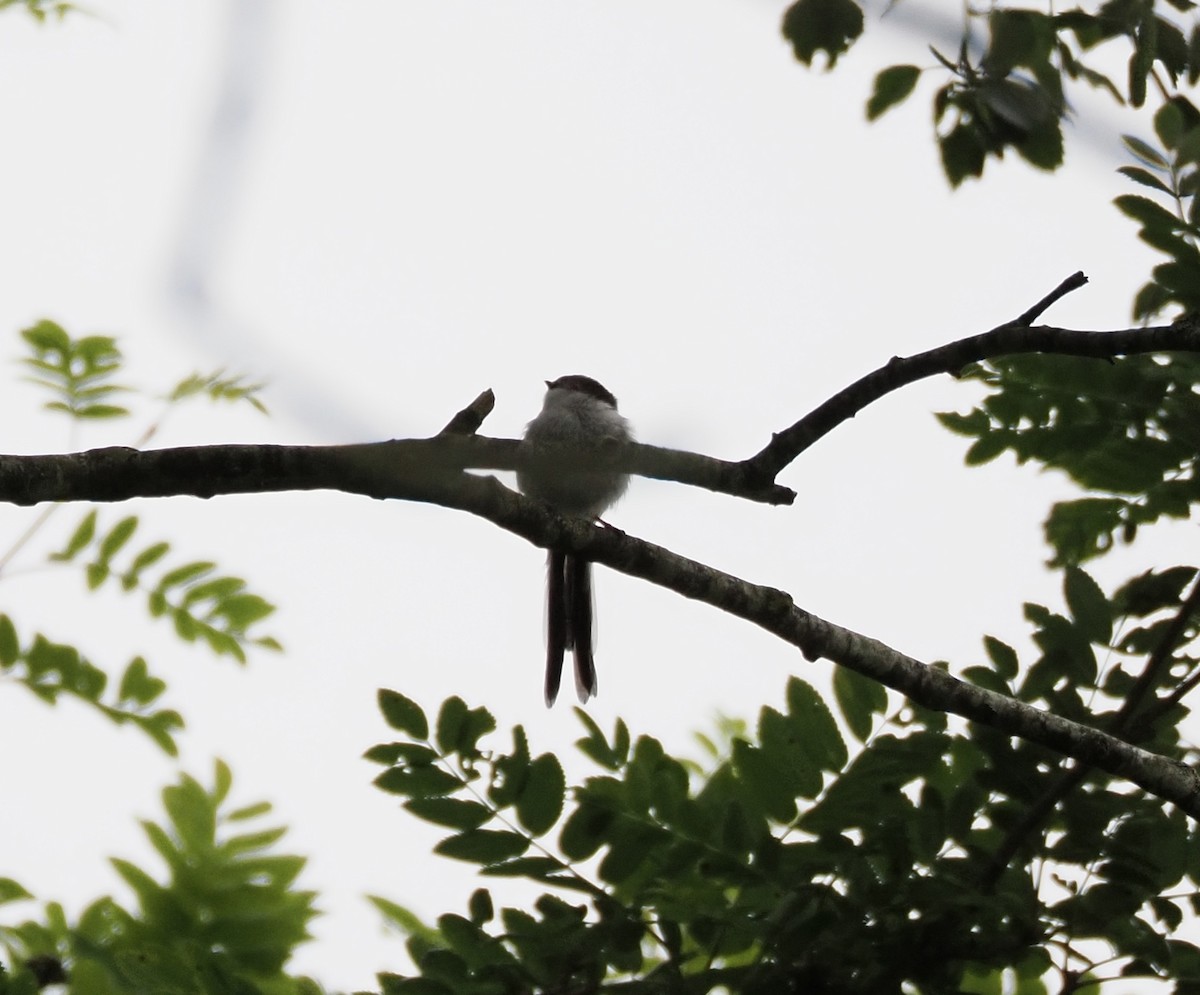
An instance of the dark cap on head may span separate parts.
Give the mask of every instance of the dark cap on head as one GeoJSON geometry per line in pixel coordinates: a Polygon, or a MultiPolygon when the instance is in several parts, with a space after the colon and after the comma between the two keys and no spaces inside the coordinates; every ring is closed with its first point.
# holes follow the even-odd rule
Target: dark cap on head
{"type": "Polygon", "coordinates": [[[610,405],[615,409],[618,405],[615,396],[596,380],[584,375],[567,375],[552,381],[545,381],[549,390],[562,389],[571,390],[585,394],[610,405]]]}

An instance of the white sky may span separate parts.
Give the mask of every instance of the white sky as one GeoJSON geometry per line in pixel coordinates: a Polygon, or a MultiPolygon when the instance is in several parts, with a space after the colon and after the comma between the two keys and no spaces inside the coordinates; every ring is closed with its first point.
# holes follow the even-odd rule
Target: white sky
{"type": "MultiPolygon", "coordinates": [[[[1123,191],[1118,119],[1104,106],[1068,139],[1068,171],[1055,179],[1013,161],[951,195],[935,163],[926,84],[909,104],[868,128],[861,112],[875,70],[892,62],[930,63],[925,38],[871,19],[866,38],[831,76],[803,70],[778,34],[782,4],[748,0],[588,0],[253,2],[98,0],[87,14],[41,29],[18,14],[0,18],[0,133],[6,136],[0,206],[0,355],[18,356],[17,329],[48,315],[76,334],[117,333],[136,381],[155,392],[195,369],[235,368],[269,380],[273,418],[198,406],[171,417],[156,445],[258,442],[323,444],[431,434],[485,386],[498,396],[485,433],[515,437],[539,406],[543,379],[584,371],[612,388],[642,440],[740,459],[852,379],[889,359],[989,328],[1019,313],[1078,268],[1093,281],[1049,312],[1048,321],[1075,327],[1121,327],[1152,259],[1108,200],[1123,191]]],[[[82,596],[82,579],[60,570],[17,572],[0,589],[0,610],[114,668],[144,652],[189,721],[181,767],[207,781],[214,755],[232,764],[240,800],[272,799],[326,912],[292,965],[334,988],[371,987],[375,970],[405,968],[405,953],[360,896],[378,892],[429,915],[460,909],[476,882],[469,867],[430,857],[435,839],[372,787],[362,750],[390,737],[374,706],[376,687],[393,686],[431,708],[452,693],[529,729],[535,749],[565,751],[581,731],[566,701],[548,713],[541,704],[542,553],[485,523],[443,510],[327,493],[131,503],[102,515],[142,514],[145,540],[167,536],[184,555],[214,558],[281,605],[272,629],[288,648],[243,670],[177,646],[133,599],[82,596]]],[[[817,445],[781,478],[801,495],[793,508],[766,508],[665,483],[639,481],[609,518],[627,531],[743,577],[789,590],[802,607],[924,658],[977,663],[984,631],[1021,644],[1023,600],[1058,601],[1055,578],[1041,571],[1040,518],[1063,484],[1005,463],[963,471],[963,442],[940,430],[929,412],[969,404],[973,388],[946,381],[918,385],[877,405],[817,445]]],[[[0,872],[73,909],[118,886],[106,856],[148,858],[135,818],[159,816],[157,793],[177,771],[140,738],[67,705],[52,711],[19,693],[0,695],[0,741],[6,753],[0,872]]],[[[744,624],[627,577],[601,572],[598,722],[607,729],[618,715],[679,751],[720,712],[752,718],[763,701],[778,702],[789,671],[825,687],[830,672],[744,624]]],[[[9,365],[0,394],[5,452],[59,451],[74,444],[9,365]]],[[[17,567],[34,567],[83,511],[66,508],[17,567]]],[[[129,443],[141,424],[89,429],[76,445],[129,443]]],[[[16,536],[35,512],[0,507],[0,548],[16,536]]]]}

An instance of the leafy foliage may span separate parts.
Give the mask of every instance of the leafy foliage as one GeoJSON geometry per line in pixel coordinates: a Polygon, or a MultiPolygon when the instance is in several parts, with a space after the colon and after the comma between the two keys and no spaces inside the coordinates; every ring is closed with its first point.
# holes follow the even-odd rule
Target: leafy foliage
{"type": "MultiPolygon", "coordinates": [[[[944,172],[952,186],[981,176],[989,156],[1000,160],[1010,148],[1031,165],[1051,171],[1063,164],[1063,123],[1069,112],[1068,88],[1079,84],[1108,93],[1119,103],[1143,106],[1151,79],[1162,88],[1195,82],[1200,75],[1200,35],[1194,25],[1188,38],[1173,15],[1158,12],[1165,6],[1188,12],[1194,5],[1188,0],[1163,4],[1148,0],[1108,0],[1092,12],[1077,7],[1060,13],[997,4],[964,6],[960,48],[953,58],[931,48],[932,54],[949,78],[933,95],[933,113],[944,172]],[[1120,39],[1131,49],[1126,78],[1118,83],[1086,61],[1095,50],[1120,39]]],[[[825,52],[831,67],[863,31],[863,9],[855,0],[799,0],[785,12],[782,29],[800,61],[809,66],[816,52],[825,52]]],[[[919,67],[895,66],[880,71],[866,110],[872,120],[913,93],[919,67]]]]}
{"type": "Polygon", "coordinates": [[[16,8],[22,9],[36,20],[43,21],[50,17],[62,18],[67,14],[78,9],[77,5],[59,0],[0,0],[0,11],[16,8]]]}
{"type": "MultiPolygon", "coordinates": [[[[448,699],[432,726],[419,706],[394,691],[381,692],[381,710],[404,739],[375,746],[367,757],[387,767],[375,783],[404,798],[408,812],[451,831],[436,851],[479,864],[484,876],[522,877],[549,889],[526,910],[495,907],[489,889],[476,890],[463,914],[447,913],[428,926],[394,901],[375,899],[387,919],[406,932],[419,976],[383,975],[383,993],[457,993],[544,990],[707,991],[716,986],[739,992],[832,991],[851,993],[999,991],[1006,976],[1023,992],[1043,992],[1056,956],[1076,976],[1100,977],[1098,939],[1112,949],[1124,976],[1187,975],[1200,950],[1171,936],[1188,896],[1195,905],[1197,828],[1156,801],[1095,774],[1042,825],[1023,826],[1023,816],[1051,786],[1054,755],[979,727],[968,737],[951,734],[944,715],[906,707],[890,717],[851,758],[832,717],[812,688],[793,677],[783,710],[763,708],[753,737],[732,736],[710,770],[669,756],[651,736],[632,738],[621,721],[609,738],[580,710],[586,733],[577,745],[598,770],[568,793],[554,757],[534,757],[519,726],[510,752],[498,753],[484,744],[495,724],[488,712],[448,699]],[[1015,844],[1022,859],[993,867],[993,855],[1015,844]]],[[[1073,717],[1089,714],[1084,699],[1127,691],[1118,667],[1102,676],[1092,646],[1109,637],[1115,612],[1138,613],[1148,624],[1125,632],[1120,652],[1143,653],[1157,616],[1178,608],[1183,577],[1146,576],[1110,602],[1081,570],[1067,573],[1068,617],[1029,605],[1042,655],[1020,677],[1016,652],[989,637],[988,661],[965,675],[1073,717]]],[[[869,690],[844,683],[838,695],[843,719],[861,732],[880,702],[869,690]]],[[[1177,714],[1154,734],[1154,748],[1185,759],[1173,729],[1177,714]]]]}
{"type": "Polygon", "coordinates": [[[52,561],[71,562],[90,549],[85,575],[88,588],[94,590],[113,579],[126,592],[145,589],[149,615],[171,619],[178,637],[186,642],[203,641],[217,655],[231,655],[244,664],[246,646],[254,645],[279,651],[281,646],[273,637],[252,635],[251,630],[276,610],[263,597],[250,592],[244,579],[217,575],[215,563],[204,561],[190,562],[162,570],[147,588],[146,573],[162,566],[161,561],[170,553],[170,544],[160,540],[114,564],[140,525],[137,516],[125,516],[102,535],[97,531],[98,511],[92,510],[83,517],[61,551],[51,555],[52,561]]]}
{"type": "Polygon", "coordinates": [[[863,31],[864,20],[862,9],[852,0],[796,0],[783,16],[783,35],[792,45],[797,59],[807,65],[811,65],[817,52],[825,52],[829,69],[833,68],[839,56],[844,53],[863,31]]]}
{"type": "MultiPolygon", "coordinates": [[[[95,902],[73,926],[59,904],[48,903],[40,920],[0,928],[0,944],[8,953],[9,972],[0,963],[0,995],[27,995],[65,980],[69,968],[72,992],[100,995],[134,991],[287,995],[316,989],[311,983],[286,977],[281,969],[312,915],[312,895],[292,887],[303,861],[269,852],[283,830],[268,829],[232,836],[225,830],[266,813],[268,805],[225,813],[220,811],[230,787],[229,770],[218,764],[216,786],[207,792],[188,777],[164,793],[170,825],[144,824],[149,837],[172,870],[166,885],[126,861],[115,864],[142,904],[139,915],[127,911],[108,898],[95,902]]],[[[162,540],[136,549],[137,516],[126,516],[101,529],[95,509],[82,517],[51,562],[81,562],[89,591],[113,580],[124,592],[144,591],[150,617],[168,616],[178,637],[244,662],[250,646],[279,649],[276,639],[259,633],[259,626],[275,609],[240,578],[219,574],[211,561],[169,564],[170,544],[162,540]]],[[[0,615],[0,677],[53,705],[65,694],[84,702],[118,724],[134,724],[173,756],[183,717],[159,704],[167,685],[140,656],[112,673],[97,666],[79,649],[38,634],[24,644],[11,617],[0,615]]],[[[128,416],[128,409],[111,403],[114,395],[133,392],[118,382],[123,358],[112,337],[94,336],[75,339],[54,322],[41,321],[21,333],[30,354],[23,362],[34,381],[52,394],[45,407],[79,420],[128,416]]],[[[218,374],[185,378],[167,398],[169,406],[192,397],[246,402],[263,411],[258,384],[218,374]]],[[[0,558],[0,579],[10,579],[6,569],[32,536],[46,527],[55,508],[44,510],[0,558]]],[[[29,893],[11,878],[0,878],[0,904],[30,898],[29,893]]]]}
{"type": "MultiPolygon", "coordinates": [[[[0,941],[9,964],[18,966],[10,975],[0,971],[0,994],[25,995],[37,990],[38,973],[55,964],[75,995],[115,995],[126,992],[174,992],[204,995],[303,995],[320,991],[310,980],[290,977],[283,970],[294,948],[308,937],[307,926],[315,914],[312,893],[295,887],[305,859],[273,852],[284,831],[280,828],[259,828],[254,824],[271,810],[267,802],[229,811],[226,802],[233,779],[226,765],[217,762],[214,786],[208,790],[186,775],[162,793],[168,823],[143,822],[143,829],[170,872],[164,883],[128,861],[113,860],[114,867],[136,896],[137,911],[129,911],[108,897],[93,903],[71,924],[60,906],[52,903],[45,908],[44,920],[0,927],[0,941]]],[[[31,897],[20,887],[9,890],[7,901],[31,897]]]]}
{"type": "Polygon", "coordinates": [[[126,416],[130,412],[124,407],[111,403],[112,395],[130,389],[113,382],[121,364],[121,354],[113,338],[104,336],[89,336],[73,340],[59,324],[43,319],[21,333],[33,354],[22,362],[33,372],[29,380],[49,390],[55,397],[44,405],[47,410],[63,412],[76,419],[100,419],[126,416]]]}
{"type": "MultiPolygon", "coordinates": [[[[1039,824],[1024,819],[1053,788],[1054,755],[981,727],[953,736],[943,715],[906,706],[877,729],[851,759],[833,720],[811,688],[792,678],[785,711],[763,708],[754,738],[731,737],[726,756],[706,771],[667,755],[650,736],[633,741],[622,722],[609,738],[581,711],[587,733],[578,745],[600,770],[574,789],[553,850],[546,839],[550,820],[522,818],[522,803],[557,814],[566,799],[557,761],[531,755],[519,727],[511,754],[494,753],[480,744],[495,725],[487,713],[452,699],[443,706],[432,742],[423,710],[396,692],[381,692],[384,714],[408,738],[374,747],[367,756],[388,766],[376,784],[405,797],[409,812],[453,831],[437,851],[480,864],[484,875],[520,876],[551,888],[528,911],[495,908],[485,888],[472,895],[466,916],[447,914],[428,927],[394,903],[376,900],[391,921],[407,931],[419,978],[383,977],[383,992],[468,992],[615,987],[631,991],[705,991],[717,985],[741,992],[812,990],[873,993],[999,990],[1005,976],[1023,992],[1044,992],[1055,950],[1066,951],[1061,970],[1100,980],[1098,940],[1116,954],[1122,976],[1190,976],[1200,950],[1171,936],[1186,907],[1199,905],[1196,827],[1155,800],[1094,773],[1039,824]],[[1011,851],[1021,859],[996,863],[997,854],[1011,851]]],[[[1145,574],[1109,599],[1081,569],[1065,572],[1066,615],[1027,606],[1041,656],[1023,669],[1013,648],[988,636],[986,661],[963,676],[1070,717],[1104,723],[1116,716],[1134,678],[1120,666],[1100,667],[1095,647],[1134,658],[1153,651],[1194,570],[1145,574]],[[1118,643],[1109,644],[1118,614],[1128,620],[1118,643]]],[[[1175,728],[1182,713],[1169,692],[1195,679],[1197,663],[1178,654],[1151,686],[1141,736],[1157,751],[1189,761],[1175,728]]],[[[876,691],[843,681],[837,695],[843,719],[864,738],[880,705],[876,691]]]]}
{"type": "Polygon", "coordinates": [[[1200,253],[1196,193],[1200,183],[1200,111],[1186,97],[1176,96],[1162,106],[1153,119],[1159,146],[1133,136],[1125,136],[1126,147],[1139,164],[1120,168],[1124,175],[1150,192],[1152,196],[1129,194],[1116,198],[1118,209],[1137,222],[1141,239],[1168,258],[1154,268],[1152,280],[1142,287],[1135,298],[1133,310],[1136,320],[1147,320],[1174,306],[1186,314],[1200,310],[1200,253]]]}
{"type": "Polygon", "coordinates": [[[265,385],[261,382],[247,382],[247,378],[242,375],[227,376],[223,369],[210,374],[193,374],[180,381],[168,396],[168,401],[175,402],[197,396],[206,396],[213,401],[245,401],[262,413],[267,414],[267,408],[259,396],[265,385]]]}
{"type": "MultiPolygon", "coordinates": [[[[429,925],[395,900],[375,895],[377,910],[408,934],[416,975],[383,974],[382,992],[426,995],[540,991],[938,993],[1081,991],[1115,979],[1156,979],[1181,992],[1200,990],[1200,950],[1177,931],[1200,907],[1200,828],[1153,798],[1094,770],[1060,771],[1060,757],[982,726],[953,727],[944,715],[905,704],[894,711],[883,688],[851,673],[834,675],[835,717],[811,687],[793,678],[781,705],[762,708],[753,729],[729,719],[712,738],[706,765],[669,755],[651,735],[633,736],[621,721],[608,736],[583,712],[580,748],[594,772],[570,788],[558,758],[533,751],[521,726],[501,752],[492,715],[452,697],[431,717],[399,691],[380,692],[380,710],[398,738],[370,749],[379,788],[402,798],[407,812],[448,831],[436,853],[476,865],[485,878],[522,878],[542,893],[528,908],[498,907],[486,886],[429,925]]],[[[977,466],[1006,453],[1065,473],[1082,495],[1052,507],[1044,528],[1063,581],[1062,606],[1026,604],[1032,654],[987,635],[978,661],[960,670],[963,679],[1065,717],[1104,728],[1184,765],[1200,760],[1179,731],[1187,695],[1200,682],[1194,566],[1153,566],[1108,593],[1082,566],[1161,519],[1190,517],[1196,497],[1198,367],[1192,356],[1142,357],[1114,363],[1022,355],[967,370],[989,393],[972,412],[941,415],[944,425],[972,440],[966,462],[977,466]]],[[[1200,80],[1200,30],[1178,25],[1191,0],[1108,0],[1089,12],[967,4],[958,52],[880,71],[866,107],[871,120],[898,106],[936,75],[932,114],[944,172],[955,186],[1011,151],[1039,169],[1059,168],[1072,87],[1081,83],[1137,107],[1156,98],[1153,141],[1127,135],[1125,176],[1142,189],[1116,202],[1163,259],[1134,301],[1135,318],[1197,310],[1200,297],[1197,206],[1200,113],[1179,87],[1200,80]],[[1085,62],[1103,45],[1128,49],[1126,78],[1112,80],[1085,62]]],[[[280,829],[239,831],[266,807],[225,811],[230,775],[221,764],[211,791],[186,777],[163,795],[169,822],[144,828],[170,870],[165,884],[124,860],[113,863],[138,900],[136,912],[101,898],[74,923],[52,902],[38,920],[0,928],[9,971],[0,966],[0,995],[27,995],[67,977],[74,992],[293,993],[316,987],[283,971],[313,914],[312,895],[294,887],[303,861],[273,853],[280,829]]],[[[272,606],[206,561],[166,566],[167,542],[131,549],[137,517],[104,524],[93,511],[78,524],[55,559],[83,563],[88,585],[145,591],[151,615],[170,617],[179,636],[243,660],[246,646],[278,644],[254,634],[272,606]]],[[[0,615],[0,672],[48,701],[68,692],[174,749],[174,713],[153,711],[164,686],[139,657],[114,682],[76,650],[39,635],[23,646],[12,623],[0,615]]],[[[25,330],[32,378],[53,394],[47,407],[78,420],[118,417],[120,354],[110,337],[74,339],[51,321],[25,330]]],[[[852,0],[796,0],[782,27],[799,61],[834,66],[864,30],[862,6],[852,0]]],[[[169,404],[196,396],[261,405],[258,384],[219,372],[188,377],[166,396],[169,404]]],[[[0,877],[0,905],[30,899],[17,881],[0,877]]],[[[0,0],[34,14],[63,7],[32,0],[0,0]]]]}
{"type": "Polygon", "coordinates": [[[1200,359],[1187,353],[1168,356],[1133,356],[1114,363],[1088,358],[1047,355],[1021,355],[991,360],[964,371],[963,377],[983,382],[991,391],[981,404],[967,414],[941,413],[938,418],[951,430],[974,440],[966,455],[967,464],[978,465],[1009,451],[1020,462],[1031,461],[1064,472],[1089,495],[1053,506],[1045,525],[1046,538],[1054,550],[1054,564],[1079,563],[1107,552],[1118,537],[1131,543],[1140,527],[1163,518],[1187,518],[1200,495],[1195,466],[1200,443],[1200,359]]]}
{"type": "Polygon", "coordinates": [[[166,688],[165,682],[151,674],[144,659],[136,656],[125,668],[113,694],[105,695],[110,683],[107,673],[90,662],[73,646],[56,643],[37,633],[26,648],[21,648],[14,624],[7,615],[0,614],[0,675],[26,688],[45,702],[55,704],[61,695],[67,694],[89,705],[117,724],[131,723],[147,734],[168,754],[175,755],[177,751],[174,735],[183,725],[182,717],[174,710],[153,707],[166,688]]]}

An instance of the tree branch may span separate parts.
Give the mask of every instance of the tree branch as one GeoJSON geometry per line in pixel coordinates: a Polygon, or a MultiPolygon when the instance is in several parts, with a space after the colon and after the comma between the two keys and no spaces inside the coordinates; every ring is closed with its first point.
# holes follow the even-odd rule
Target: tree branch
{"type": "Polygon", "coordinates": [[[966,365],[999,356],[1037,352],[1109,359],[1120,356],[1178,351],[1200,352],[1200,321],[1189,319],[1168,325],[1109,331],[1072,330],[1048,326],[1030,326],[1026,319],[1033,320],[1051,304],[1087,280],[1081,272],[1064,281],[1057,289],[1016,319],[987,332],[961,339],[910,357],[893,357],[889,362],[840,391],[788,428],[774,434],[766,448],[742,463],[749,480],[772,480],[811,445],[873,402],[906,385],[941,373],[957,376],[966,365]]]}
{"type": "Polygon", "coordinates": [[[457,508],[480,516],[539,546],[565,549],[629,575],[639,577],[753,623],[800,649],[809,661],[825,658],[897,690],[916,703],[934,710],[952,713],[1047,747],[1125,779],[1174,804],[1194,817],[1200,817],[1200,774],[1185,765],[1131,745],[1107,733],[1067,720],[994,692],[962,682],[945,671],[922,663],[876,640],[831,623],[797,607],[787,592],[757,585],[615,530],[601,528],[581,519],[565,517],[506,488],[493,478],[472,477],[457,508]]]}
{"type": "MultiPolygon", "coordinates": [[[[867,637],[804,612],[782,591],[758,586],[630,536],[558,515],[545,505],[522,497],[495,479],[464,470],[517,470],[527,457],[518,442],[474,435],[495,401],[488,390],[465,408],[435,438],[330,447],[278,446],[211,446],[149,451],[115,447],[68,455],[0,456],[0,501],[21,505],[53,501],[111,501],[185,494],[206,498],[220,494],[332,489],[374,497],[429,502],[478,515],[539,546],[566,549],[745,619],[800,648],[808,659],[826,658],[896,690],[923,707],[953,713],[1047,747],[1128,780],[1200,818],[1200,776],[1190,768],[1125,743],[1115,737],[966,683],[867,637]]],[[[1044,352],[1100,357],[1178,351],[1200,351],[1200,321],[1114,332],[1079,331],[1023,325],[1084,281],[1078,273],[1011,323],[907,359],[897,358],[834,397],[774,439],[762,453],[739,464],[657,447],[633,444],[569,458],[583,466],[597,464],[769,503],[790,503],[795,493],[774,483],[774,475],[816,439],[885,393],[933,373],[956,372],[972,361],[1013,353],[1044,352]]]]}
{"type": "MultiPolygon", "coordinates": [[[[300,490],[339,490],[380,499],[392,498],[440,503],[439,498],[466,469],[515,471],[523,466],[526,455],[518,441],[474,435],[471,428],[489,391],[455,416],[442,432],[434,438],[322,447],[266,445],[221,445],[142,451],[125,447],[109,447],[80,453],[28,456],[0,455],[0,502],[24,505],[55,501],[119,501],[133,498],[187,495],[208,498],[221,494],[274,492],[300,490]]],[[[640,444],[632,444],[600,452],[562,458],[563,470],[602,463],[646,477],[670,480],[769,504],[792,504],[796,492],[777,484],[752,482],[738,464],[693,453],[640,444]]]]}

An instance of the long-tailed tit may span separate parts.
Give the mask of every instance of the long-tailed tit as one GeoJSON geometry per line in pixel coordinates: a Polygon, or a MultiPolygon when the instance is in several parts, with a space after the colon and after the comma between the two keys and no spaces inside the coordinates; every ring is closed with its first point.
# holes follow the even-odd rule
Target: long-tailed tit
{"type": "MultiPolygon", "coordinates": [[[[563,513],[595,519],[621,497],[628,485],[628,475],[610,470],[581,468],[579,461],[581,452],[633,440],[629,422],[618,413],[616,398],[598,382],[588,376],[570,375],[548,382],[542,411],[528,424],[523,440],[533,457],[518,474],[518,485],[524,494],[543,500],[563,513]]],[[[545,684],[545,704],[552,705],[558,693],[565,650],[573,650],[577,693],[584,703],[598,691],[593,655],[593,599],[590,563],[576,555],[551,549],[548,560],[547,605],[547,654],[545,684]]]]}

